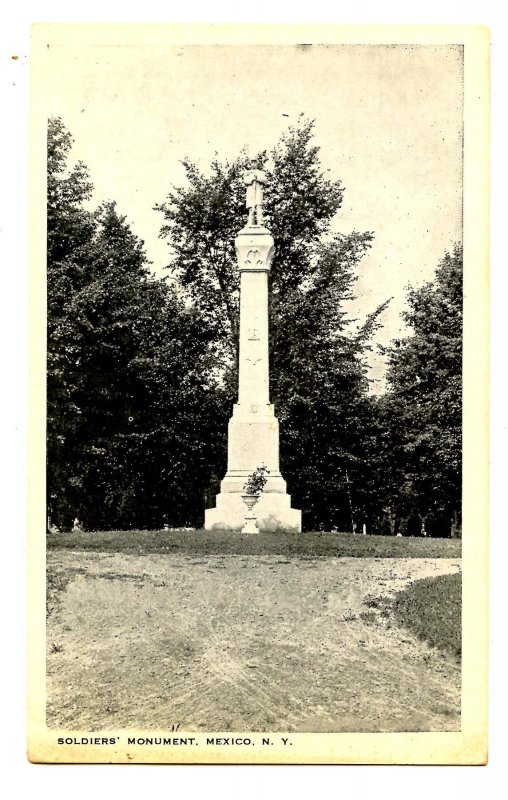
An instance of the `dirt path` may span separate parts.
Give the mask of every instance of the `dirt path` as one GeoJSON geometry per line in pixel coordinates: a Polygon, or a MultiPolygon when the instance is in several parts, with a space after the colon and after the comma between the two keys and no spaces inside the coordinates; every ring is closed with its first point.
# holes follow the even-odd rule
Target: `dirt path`
{"type": "Polygon", "coordinates": [[[365,605],[365,598],[388,596],[416,579],[460,570],[459,559],[288,559],[278,556],[240,556],[126,555],[53,551],[48,556],[48,568],[59,589],[52,601],[48,627],[48,725],[88,731],[127,727],[219,731],[299,731],[303,732],[459,730],[460,726],[460,667],[450,658],[424,645],[403,629],[391,627],[365,605]]]}

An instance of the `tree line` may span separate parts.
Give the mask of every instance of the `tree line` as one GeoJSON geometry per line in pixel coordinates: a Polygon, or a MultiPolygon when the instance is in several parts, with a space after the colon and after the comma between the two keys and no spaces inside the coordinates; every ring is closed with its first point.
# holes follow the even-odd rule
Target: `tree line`
{"type": "MultiPolygon", "coordinates": [[[[90,210],[93,187],[86,166],[71,160],[72,138],[60,118],[52,118],[48,127],[47,271],[47,482],[48,516],[58,528],[69,528],[77,516],[86,529],[147,528],[202,526],[205,505],[212,505],[226,468],[227,424],[236,398],[238,362],[239,282],[233,239],[245,222],[244,152],[231,161],[214,160],[206,172],[185,160],[186,185],[168,188],[168,194],[155,209],[161,214],[161,236],[168,241],[169,275],[155,278],[142,245],[112,201],[90,210]]],[[[269,165],[264,210],[276,247],[270,275],[270,392],[280,424],[281,469],[306,530],[367,530],[372,533],[458,535],[460,530],[461,466],[462,253],[458,244],[444,254],[432,281],[408,293],[407,335],[386,347],[387,389],[381,396],[369,393],[367,357],[386,302],[355,324],[349,312],[361,259],[374,242],[374,232],[334,233],[330,225],[343,200],[343,183],[325,176],[313,138],[313,122],[304,120],[284,134],[272,151],[258,154],[257,166],[269,165]]]]}

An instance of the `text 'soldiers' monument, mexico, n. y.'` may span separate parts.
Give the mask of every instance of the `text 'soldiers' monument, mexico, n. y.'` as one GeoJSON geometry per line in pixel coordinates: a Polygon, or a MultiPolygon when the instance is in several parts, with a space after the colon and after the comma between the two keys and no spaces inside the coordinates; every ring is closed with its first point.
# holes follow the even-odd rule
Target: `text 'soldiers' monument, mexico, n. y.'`
{"type": "Polygon", "coordinates": [[[221,483],[220,493],[216,497],[216,507],[205,510],[205,529],[223,529],[238,530],[242,528],[246,511],[242,498],[243,487],[248,477],[258,466],[265,465],[269,471],[268,480],[256,506],[257,527],[261,531],[285,530],[295,532],[301,532],[301,511],[291,508],[291,499],[286,490],[286,484],[279,469],[279,428],[269,396],[268,293],[268,275],[274,251],[274,240],[263,224],[262,188],[267,179],[262,171],[254,169],[246,173],[248,219],[247,224],[239,233],[235,241],[240,277],[239,393],[229,424],[228,437],[228,461],[227,472],[221,483]]]}

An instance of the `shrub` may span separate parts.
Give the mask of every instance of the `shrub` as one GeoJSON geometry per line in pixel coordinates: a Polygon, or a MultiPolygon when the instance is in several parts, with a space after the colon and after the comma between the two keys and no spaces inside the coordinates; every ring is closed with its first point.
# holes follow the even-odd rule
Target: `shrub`
{"type": "Polygon", "coordinates": [[[264,488],[267,482],[267,476],[269,473],[268,467],[261,465],[255,469],[253,473],[249,476],[247,481],[244,486],[244,493],[250,495],[260,495],[264,488]]]}

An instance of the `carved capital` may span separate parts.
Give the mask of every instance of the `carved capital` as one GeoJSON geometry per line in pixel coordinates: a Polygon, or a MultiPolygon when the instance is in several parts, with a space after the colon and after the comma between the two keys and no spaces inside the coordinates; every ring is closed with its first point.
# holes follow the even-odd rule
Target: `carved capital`
{"type": "Polygon", "coordinates": [[[274,241],[268,230],[263,228],[244,228],[235,239],[235,244],[240,271],[269,271],[274,252],[274,241]]]}

